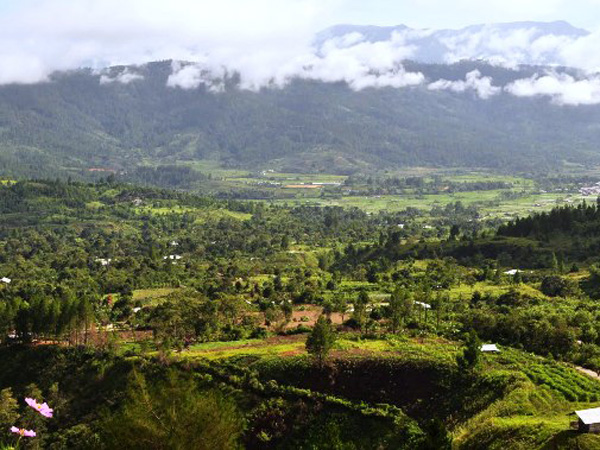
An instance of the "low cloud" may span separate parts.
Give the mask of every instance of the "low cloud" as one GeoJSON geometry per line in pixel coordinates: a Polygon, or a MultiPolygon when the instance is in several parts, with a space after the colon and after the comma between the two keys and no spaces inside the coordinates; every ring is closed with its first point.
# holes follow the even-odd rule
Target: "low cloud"
{"type": "Polygon", "coordinates": [[[493,85],[492,77],[483,77],[479,70],[475,70],[466,74],[465,80],[451,81],[443,79],[438,80],[428,85],[428,90],[448,90],[461,93],[468,91],[474,91],[480,99],[488,99],[502,92],[502,88],[493,85]]]}
{"type": "Polygon", "coordinates": [[[134,81],[143,80],[144,78],[143,76],[132,71],[128,68],[119,73],[113,76],[106,74],[102,74],[99,80],[100,84],[103,85],[115,83],[128,84],[134,81]]]}
{"type": "Polygon", "coordinates": [[[202,85],[214,92],[219,92],[224,88],[222,80],[235,74],[239,77],[239,88],[248,90],[257,91],[264,87],[282,88],[295,79],[315,80],[329,83],[344,82],[352,89],[358,91],[368,88],[395,87],[396,88],[419,85],[425,81],[424,74],[417,72],[407,72],[401,63],[411,55],[412,49],[404,43],[400,36],[394,36],[391,40],[383,42],[365,42],[363,36],[358,33],[329,40],[317,51],[309,47],[299,56],[263,51],[233,58],[229,54],[215,53],[205,55],[200,62],[193,64],[174,63],[173,71],[168,81],[168,86],[186,89],[195,89],[202,85]]]}
{"type": "Polygon", "coordinates": [[[566,74],[555,74],[538,75],[525,79],[521,79],[507,85],[503,90],[517,97],[531,97],[542,96],[550,98],[553,103],[561,105],[591,105],[600,104],[600,77],[598,76],[582,79],[577,79],[570,75],[566,74]]]}
{"type": "MultiPolygon", "coordinates": [[[[140,74],[130,69],[118,73],[101,70],[112,65],[138,65],[157,60],[186,61],[174,63],[166,86],[175,89],[195,89],[202,86],[214,93],[222,92],[231,80],[236,80],[238,88],[255,91],[265,88],[282,88],[295,79],[313,80],[331,83],[344,83],[356,91],[371,88],[400,88],[427,84],[428,89],[475,93],[480,99],[488,99],[503,92],[520,97],[545,96],[560,105],[598,104],[599,78],[595,74],[600,68],[600,32],[586,33],[562,23],[539,25],[525,23],[513,26],[491,25],[470,27],[459,32],[409,29],[401,29],[375,42],[371,31],[346,33],[312,46],[316,33],[335,21],[341,11],[349,9],[346,0],[224,0],[215,3],[204,0],[80,0],[20,0],[0,15],[0,84],[46,82],[53,72],[88,67],[100,71],[100,84],[120,83],[127,84],[143,79],[140,74]],[[463,80],[426,80],[422,73],[408,71],[402,63],[407,59],[444,63],[480,59],[508,67],[530,64],[577,67],[589,75],[579,77],[550,73],[516,81],[504,87],[494,85],[493,80],[477,71],[469,72],[463,80]]],[[[511,10],[538,11],[542,5],[554,8],[564,0],[535,0],[536,8],[511,0],[511,10]]],[[[480,10],[480,3],[473,0],[458,0],[462,6],[480,10]]],[[[491,12],[507,7],[506,1],[494,0],[489,6],[491,12]]],[[[435,0],[411,0],[419,4],[440,4],[435,0]]]]}
{"type": "Polygon", "coordinates": [[[198,88],[200,85],[204,85],[210,91],[216,93],[224,91],[225,86],[224,81],[228,76],[224,68],[219,75],[212,70],[200,64],[195,64],[183,63],[175,60],[172,64],[172,72],[167,81],[167,87],[180,88],[185,90],[198,88]]]}

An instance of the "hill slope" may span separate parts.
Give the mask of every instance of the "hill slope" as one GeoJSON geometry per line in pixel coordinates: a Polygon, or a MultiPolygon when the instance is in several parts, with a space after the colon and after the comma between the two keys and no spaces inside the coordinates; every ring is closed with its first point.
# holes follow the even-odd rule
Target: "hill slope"
{"type": "MultiPolygon", "coordinates": [[[[212,93],[203,86],[189,90],[166,87],[172,63],[160,62],[134,68],[142,78],[126,83],[100,83],[100,75],[87,70],[55,74],[51,82],[34,85],[12,85],[0,87],[0,174],[18,176],[86,175],[93,167],[126,170],[141,164],[167,164],[183,160],[212,159],[231,166],[299,171],[321,171],[346,173],[365,167],[385,168],[410,165],[482,167],[535,170],[558,167],[566,160],[577,163],[598,163],[600,106],[569,107],[554,105],[544,98],[519,98],[503,93],[483,101],[472,92],[432,91],[425,85],[399,89],[389,88],[352,90],[346,84],[295,80],[284,88],[263,89],[257,92],[237,89],[235,76],[228,79],[224,92],[212,93]]],[[[501,85],[533,75],[539,68],[525,68],[515,71],[472,62],[448,66],[407,63],[406,70],[423,73],[427,80],[463,80],[466,74],[476,69],[501,85]]],[[[132,68],[114,67],[110,71],[114,77],[132,68]]]]}

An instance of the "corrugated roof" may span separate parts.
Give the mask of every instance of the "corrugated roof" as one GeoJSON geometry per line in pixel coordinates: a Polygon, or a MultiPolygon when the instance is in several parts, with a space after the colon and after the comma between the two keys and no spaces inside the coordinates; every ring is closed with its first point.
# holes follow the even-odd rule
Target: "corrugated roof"
{"type": "Polygon", "coordinates": [[[481,347],[481,351],[484,352],[499,352],[499,350],[496,345],[497,344],[483,344],[481,347]]]}
{"type": "Polygon", "coordinates": [[[583,423],[587,425],[598,423],[600,423],[600,407],[585,410],[575,411],[576,415],[580,418],[583,423]]]}

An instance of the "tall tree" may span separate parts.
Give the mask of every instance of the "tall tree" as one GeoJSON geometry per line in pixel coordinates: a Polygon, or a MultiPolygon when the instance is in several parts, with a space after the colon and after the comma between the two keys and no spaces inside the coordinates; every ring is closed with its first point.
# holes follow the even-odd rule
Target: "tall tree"
{"type": "Polygon", "coordinates": [[[319,365],[322,365],[333,347],[336,339],[336,334],[334,329],[330,320],[321,314],[306,341],[306,349],[309,354],[315,357],[319,365]]]}

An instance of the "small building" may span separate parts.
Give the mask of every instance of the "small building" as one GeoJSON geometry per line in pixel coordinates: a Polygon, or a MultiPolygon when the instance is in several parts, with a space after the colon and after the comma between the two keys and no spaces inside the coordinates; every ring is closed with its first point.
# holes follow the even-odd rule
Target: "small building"
{"type": "Polygon", "coordinates": [[[176,255],[177,254],[173,255],[168,255],[163,257],[164,260],[179,260],[183,257],[180,255],[176,255]]]}
{"type": "Polygon", "coordinates": [[[481,347],[481,352],[492,353],[499,353],[500,351],[496,345],[497,344],[483,344],[481,347]]]}
{"type": "Polygon", "coordinates": [[[576,411],[574,412],[578,417],[578,429],[580,432],[593,433],[600,433],[600,407],[576,411]]]}
{"type": "Polygon", "coordinates": [[[517,269],[513,269],[509,270],[502,272],[506,275],[514,276],[515,275],[518,273],[522,272],[521,271],[517,269]]]}
{"type": "Polygon", "coordinates": [[[103,266],[107,266],[111,263],[112,259],[108,258],[98,258],[94,260],[99,263],[103,266]]]}
{"type": "Polygon", "coordinates": [[[2,282],[6,284],[10,284],[12,280],[11,279],[6,277],[2,277],[0,280],[2,282]]]}
{"type": "Polygon", "coordinates": [[[423,302],[417,301],[415,301],[414,304],[419,306],[423,308],[424,309],[431,309],[431,305],[423,302]]]}

